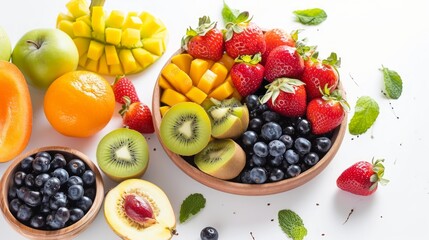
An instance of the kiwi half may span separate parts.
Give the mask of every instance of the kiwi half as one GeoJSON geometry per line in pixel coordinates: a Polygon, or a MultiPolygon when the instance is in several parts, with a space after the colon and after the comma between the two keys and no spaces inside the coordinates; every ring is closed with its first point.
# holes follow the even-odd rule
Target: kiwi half
{"type": "Polygon", "coordinates": [[[139,178],[144,174],[148,166],[149,160],[149,154],[147,141],[143,135],[137,131],[126,128],[119,128],[108,133],[102,138],[97,147],[96,156],[99,167],[107,176],[116,181],[120,181],[131,178],[139,178]]]}
{"type": "Polygon", "coordinates": [[[215,139],[210,142],[202,151],[195,155],[194,160],[195,165],[202,171],[210,175],[221,179],[228,180],[234,178],[238,176],[245,166],[246,162],[246,156],[243,150],[234,140],[230,139],[215,139]]]}
{"type": "Polygon", "coordinates": [[[211,122],[204,108],[197,104],[192,102],[182,102],[172,106],[165,114],[161,121],[160,128],[160,137],[164,145],[171,151],[177,154],[185,156],[192,156],[199,152],[205,147],[206,147],[211,137],[211,122]]]}

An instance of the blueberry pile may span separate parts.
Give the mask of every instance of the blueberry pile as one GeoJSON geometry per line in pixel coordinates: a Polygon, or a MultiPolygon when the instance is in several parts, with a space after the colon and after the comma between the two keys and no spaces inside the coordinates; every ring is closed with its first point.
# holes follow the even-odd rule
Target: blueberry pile
{"type": "Polygon", "coordinates": [[[331,141],[332,133],[326,134],[322,136],[317,136],[311,133],[311,125],[309,121],[303,117],[295,118],[286,118],[269,109],[267,105],[260,103],[258,95],[250,95],[245,98],[245,102],[250,112],[250,117],[248,129],[242,135],[238,141],[247,154],[247,162],[245,168],[236,180],[243,183],[254,183],[259,184],[269,182],[274,182],[289,178],[295,177],[315,165],[328,151],[332,145],[331,141]]]}
{"type": "Polygon", "coordinates": [[[13,182],[8,191],[9,208],[12,214],[22,223],[33,228],[44,230],[54,230],[66,227],[80,220],[91,207],[96,194],[95,183],[96,178],[94,173],[81,159],[73,158],[67,160],[62,153],[39,152],[22,160],[14,173],[13,182]]]}

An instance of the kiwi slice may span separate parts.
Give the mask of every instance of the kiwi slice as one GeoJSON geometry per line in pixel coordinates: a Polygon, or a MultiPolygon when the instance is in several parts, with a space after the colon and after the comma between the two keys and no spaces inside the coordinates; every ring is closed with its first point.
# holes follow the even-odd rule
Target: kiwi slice
{"type": "Polygon", "coordinates": [[[126,128],[119,128],[108,133],[102,138],[97,147],[96,156],[99,167],[107,176],[116,181],[120,181],[131,178],[139,178],[144,174],[148,166],[149,160],[149,154],[147,141],[143,135],[137,131],[126,128]]]}
{"type": "Polygon", "coordinates": [[[215,139],[210,142],[203,150],[194,156],[194,162],[199,169],[204,172],[210,175],[221,179],[228,180],[234,178],[238,176],[245,166],[246,162],[246,155],[242,148],[232,139],[215,139]]]}
{"type": "Polygon", "coordinates": [[[164,145],[171,151],[177,154],[185,156],[192,156],[199,152],[205,147],[206,147],[211,137],[211,122],[204,108],[197,104],[192,102],[182,102],[172,106],[162,118],[160,126],[160,137],[164,145]]]}

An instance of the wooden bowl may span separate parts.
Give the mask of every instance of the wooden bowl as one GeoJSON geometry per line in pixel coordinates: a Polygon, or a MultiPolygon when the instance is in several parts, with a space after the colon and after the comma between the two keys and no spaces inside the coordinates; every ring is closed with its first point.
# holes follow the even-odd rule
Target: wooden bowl
{"type": "MultiPolygon", "coordinates": [[[[338,150],[345,134],[347,123],[347,113],[340,126],[335,129],[332,138],[331,137],[332,145],[330,149],[318,163],[296,177],[285,179],[280,181],[260,184],[247,184],[224,180],[211,176],[201,171],[196,167],[187,162],[182,156],[176,154],[169,150],[162,142],[159,131],[161,120],[161,115],[159,110],[160,106],[160,96],[161,92],[157,81],[154,87],[152,103],[152,108],[154,120],[155,131],[162,146],[169,157],[175,164],[178,167],[184,172],[195,180],[207,186],[220,191],[240,195],[266,195],[278,193],[293,189],[304,184],[312,179],[325,169],[327,165],[331,162],[338,150]]],[[[172,55],[174,56],[183,52],[179,50],[172,55]]],[[[171,62],[171,58],[170,58],[164,66],[171,62]]],[[[343,90],[341,83],[339,85],[339,89],[343,90]]]]}
{"type": "Polygon", "coordinates": [[[1,196],[0,203],[0,207],[4,216],[7,221],[15,230],[28,239],[48,240],[61,239],[72,239],[76,237],[90,225],[96,217],[102,205],[104,197],[104,184],[100,172],[95,164],[85,155],[77,150],[65,147],[55,146],[50,146],[46,147],[38,148],[22,154],[15,159],[8,168],[3,175],[0,184],[0,192],[1,196]],[[62,153],[67,160],[73,158],[78,158],[84,161],[89,168],[95,173],[96,177],[95,185],[96,187],[96,194],[93,203],[91,207],[80,220],[73,224],[64,228],[57,230],[40,230],[25,225],[18,220],[9,210],[8,193],[9,187],[12,186],[14,174],[19,167],[21,160],[28,156],[33,155],[41,151],[45,151],[51,153],[62,153]]]}

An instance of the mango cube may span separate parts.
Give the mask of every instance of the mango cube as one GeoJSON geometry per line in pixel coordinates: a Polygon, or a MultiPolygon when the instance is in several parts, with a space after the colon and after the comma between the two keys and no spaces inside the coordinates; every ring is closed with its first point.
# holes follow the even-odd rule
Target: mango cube
{"type": "Polygon", "coordinates": [[[78,38],[74,38],[73,40],[77,48],[79,55],[80,56],[81,56],[86,53],[89,47],[90,43],[91,40],[87,38],[77,37],[78,38]]]}
{"type": "Polygon", "coordinates": [[[172,89],[165,89],[162,93],[160,99],[161,102],[169,106],[172,106],[178,103],[188,101],[188,99],[182,94],[172,89]]]}
{"type": "Polygon", "coordinates": [[[194,86],[184,95],[192,101],[198,104],[200,104],[206,99],[207,95],[207,94],[198,88],[194,86]]]}
{"type": "Polygon", "coordinates": [[[190,70],[190,66],[193,59],[193,58],[190,54],[186,53],[182,53],[176,55],[171,58],[171,62],[175,64],[186,73],[189,74],[190,70]]]}
{"type": "Polygon", "coordinates": [[[97,72],[104,75],[109,75],[109,68],[107,64],[106,57],[106,55],[104,54],[100,57],[98,66],[98,70],[97,72]]]}
{"type": "Polygon", "coordinates": [[[125,29],[130,28],[135,29],[139,31],[139,37],[140,35],[140,30],[142,26],[143,22],[142,21],[138,16],[128,15],[126,19],[125,18],[125,23],[124,23],[122,28],[125,29]]]}
{"type": "Polygon", "coordinates": [[[97,33],[104,33],[105,27],[105,15],[104,11],[103,6],[93,6],[92,9],[91,21],[92,25],[93,31],[97,33]]]}
{"type": "Polygon", "coordinates": [[[160,77],[159,75],[158,84],[162,89],[168,89],[166,88],[174,89],[174,87],[161,75],[160,77]]]}
{"type": "Polygon", "coordinates": [[[121,41],[122,35],[122,31],[121,29],[108,27],[108,28],[105,29],[105,35],[106,43],[114,45],[118,45],[121,41]]]}
{"type": "Polygon", "coordinates": [[[121,29],[123,25],[125,18],[125,16],[123,12],[118,10],[112,10],[106,20],[106,27],[109,27],[121,29]]]}
{"type": "Polygon", "coordinates": [[[216,64],[215,62],[211,68],[210,67],[211,71],[212,71],[217,74],[217,77],[214,84],[214,87],[216,87],[223,83],[225,80],[228,74],[228,70],[223,64],[216,62],[216,64]]]}
{"type": "Polygon", "coordinates": [[[159,108],[161,116],[163,117],[170,108],[170,106],[162,106],[159,108]]]}
{"type": "Polygon", "coordinates": [[[92,41],[90,42],[87,54],[88,59],[90,59],[96,61],[100,58],[104,51],[104,44],[94,40],[90,40],[92,41]]]}
{"type": "Polygon", "coordinates": [[[197,58],[193,60],[192,61],[190,67],[189,76],[190,76],[192,80],[194,85],[197,86],[199,81],[201,77],[209,68],[209,62],[206,60],[197,58]]]}
{"type": "Polygon", "coordinates": [[[84,15],[88,15],[89,13],[89,7],[86,0],[70,0],[66,5],[66,7],[68,10],[73,16],[73,17],[77,18],[84,15]]]}
{"type": "Polygon", "coordinates": [[[142,23],[141,32],[141,37],[143,38],[147,38],[151,37],[154,33],[161,31],[165,29],[165,25],[159,20],[149,13],[147,12],[142,12],[139,16],[143,24],[142,23]]]}
{"type": "Polygon", "coordinates": [[[121,45],[125,47],[130,48],[141,47],[142,45],[141,41],[140,40],[140,31],[136,29],[130,28],[128,28],[122,31],[121,45]]]}
{"type": "Polygon", "coordinates": [[[138,66],[138,64],[133,56],[133,55],[130,49],[121,49],[119,52],[119,58],[123,69],[125,74],[133,73],[133,72],[137,70],[138,66]]]}
{"type": "Polygon", "coordinates": [[[209,98],[214,98],[220,101],[225,99],[229,97],[234,91],[234,87],[227,81],[224,82],[213,90],[209,95],[209,98]]]}
{"type": "Polygon", "coordinates": [[[133,48],[132,51],[134,58],[136,59],[140,66],[142,66],[144,69],[155,61],[154,57],[153,57],[154,55],[142,48],[133,48]]]}
{"type": "Polygon", "coordinates": [[[73,31],[73,22],[66,20],[62,20],[57,24],[57,28],[61,30],[71,37],[73,39],[75,37],[73,31]]]}
{"type": "Polygon", "coordinates": [[[120,64],[119,58],[116,49],[116,47],[112,45],[106,45],[105,47],[106,63],[109,65],[115,65],[120,64]]]}
{"type": "Polygon", "coordinates": [[[83,21],[77,21],[73,23],[72,27],[74,36],[77,37],[82,37],[91,38],[92,36],[91,32],[91,28],[88,24],[83,21]]]}
{"type": "Polygon", "coordinates": [[[159,38],[144,38],[146,39],[142,39],[143,47],[144,48],[150,52],[156,55],[160,56],[164,53],[165,49],[165,47],[164,40],[159,38]]]}
{"type": "Polygon", "coordinates": [[[215,81],[217,77],[217,75],[212,71],[208,69],[201,77],[201,78],[198,83],[197,87],[203,91],[207,94],[211,91],[214,86],[215,81]]]}
{"type": "Polygon", "coordinates": [[[186,93],[187,92],[191,89],[192,85],[192,81],[190,77],[176,65],[172,63],[168,63],[161,71],[161,73],[169,83],[182,93],[186,93]]]}

